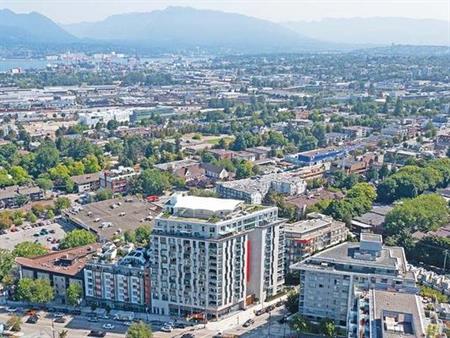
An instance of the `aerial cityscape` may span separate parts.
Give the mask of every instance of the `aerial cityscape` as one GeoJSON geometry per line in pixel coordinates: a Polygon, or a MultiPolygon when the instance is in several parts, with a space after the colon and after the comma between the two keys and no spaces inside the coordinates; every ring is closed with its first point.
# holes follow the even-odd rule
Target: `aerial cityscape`
{"type": "Polygon", "coordinates": [[[278,3],[274,1],[188,1],[146,2],[121,0],[82,2],[65,1],[0,1],[0,337],[51,338],[107,337],[146,338],[260,338],[265,337],[450,338],[450,21],[449,1],[306,1],[278,3]]]}

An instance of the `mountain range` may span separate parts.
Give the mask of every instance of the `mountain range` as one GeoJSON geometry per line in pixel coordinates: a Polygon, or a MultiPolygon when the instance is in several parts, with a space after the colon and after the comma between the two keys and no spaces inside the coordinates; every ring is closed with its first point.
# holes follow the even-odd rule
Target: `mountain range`
{"type": "Polygon", "coordinates": [[[6,9],[0,11],[0,47],[11,45],[55,44],[59,45],[72,44],[79,44],[95,46],[122,46],[146,49],[156,48],[160,50],[171,51],[185,50],[197,48],[250,53],[273,52],[292,52],[318,50],[346,49],[393,44],[449,45],[448,22],[436,20],[422,20],[399,18],[380,18],[326,19],[316,22],[290,22],[281,24],[239,14],[218,11],[194,9],[189,7],[169,7],[163,10],[158,10],[146,13],[130,13],[111,16],[99,22],[85,22],[67,25],[59,25],[39,13],[19,14],[6,9]]]}
{"type": "Polygon", "coordinates": [[[0,44],[23,44],[46,43],[71,43],[77,41],[78,39],[66,31],[50,19],[45,16],[35,12],[32,12],[28,14],[21,14],[15,13],[7,9],[0,10],[0,44]]]}
{"type": "Polygon", "coordinates": [[[159,47],[191,48],[195,47],[206,48],[217,48],[238,50],[269,51],[279,50],[290,51],[296,51],[320,45],[318,42],[288,28],[272,22],[239,14],[208,10],[200,10],[187,7],[169,7],[163,10],[157,10],[147,13],[131,13],[111,16],[101,22],[75,24],[63,26],[68,32],[81,38],[149,45],[159,47]]]}

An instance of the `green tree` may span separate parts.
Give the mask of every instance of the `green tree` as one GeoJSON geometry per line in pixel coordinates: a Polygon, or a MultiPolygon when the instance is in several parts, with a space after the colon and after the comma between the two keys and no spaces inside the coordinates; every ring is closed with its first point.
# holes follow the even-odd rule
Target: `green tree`
{"type": "Polygon", "coordinates": [[[247,142],[243,134],[239,134],[234,141],[232,145],[232,149],[236,151],[244,150],[248,147],[247,142]]]}
{"type": "Polygon", "coordinates": [[[136,323],[132,323],[128,329],[126,334],[126,338],[152,338],[153,334],[150,326],[141,321],[136,323]]]}
{"type": "Polygon", "coordinates": [[[98,190],[95,196],[95,199],[98,201],[102,201],[110,199],[113,197],[113,193],[111,189],[102,189],[98,190]]]}
{"type": "Polygon", "coordinates": [[[61,249],[65,249],[77,247],[86,245],[91,244],[96,242],[96,236],[92,233],[91,232],[84,229],[76,229],[67,233],[61,242],[60,247],[61,249]]]}
{"type": "Polygon", "coordinates": [[[15,246],[13,252],[12,252],[14,256],[19,257],[34,257],[43,255],[47,253],[49,251],[41,244],[28,241],[25,241],[20,243],[15,246]]]}
{"type": "Polygon", "coordinates": [[[333,321],[329,319],[322,319],[319,324],[319,328],[320,332],[326,336],[331,337],[333,337],[337,335],[337,330],[335,325],[333,321]]]}
{"type": "Polygon", "coordinates": [[[54,218],[55,216],[54,211],[52,209],[48,209],[46,212],[46,219],[50,219],[49,220],[54,218]]]}
{"type": "Polygon", "coordinates": [[[119,126],[120,125],[118,121],[114,119],[108,121],[106,126],[108,130],[113,131],[111,130],[116,130],[119,126]]]}
{"type": "Polygon", "coordinates": [[[310,332],[311,328],[311,323],[305,318],[298,314],[295,314],[289,323],[291,329],[297,333],[306,333],[310,332]]]}
{"type": "Polygon", "coordinates": [[[36,215],[31,211],[29,211],[26,216],[26,220],[31,223],[35,223],[37,220],[38,219],[36,215]]]}
{"type": "Polygon", "coordinates": [[[57,214],[60,214],[62,210],[70,208],[71,204],[70,199],[62,196],[57,198],[54,204],[54,207],[57,214]]]}
{"type": "Polygon", "coordinates": [[[59,152],[55,145],[50,143],[44,143],[40,145],[36,151],[35,164],[34,170],[38,173],[42,173],[46,172],[57,164],[59,160],[59,152]]]}
{"type": "Polygon", "coordinates": [[[79,161],[75,161],[71,160],[66,164],[69,171],[70,176],[72,176],[81,175],[85,173],[85,167],[83,162],[79,161]]]}
{"type": "Polygon", "coordinates": [[[14,181],[6,170],[2,168],[1,170],[0,168],[0,188],[2,188],[13,185],[16,183],[14,181]]]}
{"type": "Polygon", "coordinates": [[[4,249],[0,249],[0,281],[3,281],[9,276],[14,265],[14,255],[9,251],[4,249]]]}
{"type": "Polygon", "coordinates": [[[21,331],[22,320],[21,317],[20,317],[16,315],[12,315],[8,320],[6,324],[7,324],[6,326],[8,327],[10,331],[18,332],[21,331]]]}
{"type": "Polygon", "coordinates": [[[426,337],[429,338],[435,338],[440,336],[439,333],[439,326],[436,324],[430,324],[427,326],[426,337]]]}
{"type": "Polygon", "coordinates": [[[53,189],[53,184],[52,180],[48,179],[49,178],[40,177],[35,180],[35,182],[40,188],[46,192],[53,189]]]}
{"type": "Polygon", "coordinates": [[[19,166],[12,166],[9,171],[9,173],[12,177],[12,178],[17,185],[22,185],[31,182],[31,178],[28,173],[23,167],[19,166]]]}
{"type": "Polygon", "coordinates": [[[16,299],[21,301],[25,301],[33,303],[47,303],[53,300],[54,296],[53,289],[48,280],[40,279],[33,280],[28,278],[24,278],[18,281],[16,292],[16,299]]]}
{"type": "Polygon", "coordinates": [[[90,154],[92,155],[89,155],[85,158],[83,160],[84,167],[85,169],[85,173],[95,173],[101,170],[101,167],[99,163],[98,158],[94,155],[90,154]]]}
{"type": "Polygon", "coordinates": [[[247,178],[253,175],[253,164],[249,161],[241,161],[236,167],[236,178],[239,179],[247,178]]]}
{"type": "Polygon", "coordinates": [[[299,293],[297,292],[292,291],[287,295],[286,304],[286,309],[291,313],[297,313],[299,309],[299,293]]]}
{"type": "Polygon", "coordinates": [[[11,213],[7,211],[2,211],[4,212],[0,212],[0,228],[2,229],[6,229],[10,228],[13,224],[12,218],[11,217],[11,213]]]}
{"type": "Polygon", "coordinates": [[[150,238],[151,232],[151,227],[149,226],[139,226],[135,231],[135,239],[137,244],[144,246],[146,246],[150,238]]]}
{"type": "Polygon", "coordinates": [[[82,299],[83,293],[82,287],[77,283],[70,283],[70,284],[66,291],[66,298],[69,305],[74,306],[78,305],[81,299],[82,299]]]}
{"type": "Polygon", "coordinates": [[[15,203],[19,206],[17,207],[21,207],[23,206],[29,202],[29,197],[26,195],[22,194],[18,194],[15,198],[15,203]]]}
{"type": "Polygon", "coordinates": [[[405,232],[410,233],[419,230],[425,232],[430,231],[434,231],[438,229],[449,221],[449,211],[446,201],[441,196],[434,194],[429,194],[425,195],[421,195],[413,199],[404,200],[401,204],[396,205],[386,216],[385,227],[387,234],[392,235],[405,232]]]}
{"type": "Polygon", "coordinates": [[[146,195],[161,195],[165,190],[170,188],[170,182],[168,176],[160,171],[156,169],[145,169],[137,179],[137,185],[140,191],[135,192],[140,192],[146,195]]]}

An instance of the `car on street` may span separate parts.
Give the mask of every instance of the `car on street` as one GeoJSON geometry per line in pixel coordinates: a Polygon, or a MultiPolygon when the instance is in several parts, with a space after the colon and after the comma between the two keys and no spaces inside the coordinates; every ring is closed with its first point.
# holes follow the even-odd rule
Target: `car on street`
{"type": "Polygon", "coordinates": [[[244,321],[243,327],[248,327],[252,325],[253,323],[254,325],[254,320],[252,319],[248,319],[245,323],[244,321]]]}
{"type": "Polygon", "coordinates": [[[191,333],[186,333],[182,335],[181,338],[195,338],[195,335],[191,333]]]}
{"type": "Polygon", "coordinates": [[[65,323],[66,321],[65,317],[56,317],[54,320],[54,322],[59,323],[65,323]]]}
{"type": "Polygon", "coordinates": [[[176,322],[173,326],[174,326],[174,328],[184,329],[188,326],[185,324],[180,322],[176,322]]]}
{"type": "Polygon", "coordinates": [[[114,329],[115,326],[109,323],[107,323],[103,325],[103,328],[106,329],[111,329],[109,330],[114,329]]]}
{"type": "Polygon", "coordinates": [[[88,320],[88,322],[98,322],[99,321],[97,317],[89,317],[88,320]]]}
{"type": "Polygon", "coordinates": [[[128,321],[127,321],[122,324],[126,326],[131,326],[132,324],[132,322],[128,321]]]}
{"type": "Polygon", "coordinates": [[[162,325],[161,331],[170,333],[171,332],[173,331],[173,327],[169,325],[164,325],[163,327],[162,325]]]}
{"type": "Polygon", "coordinates": [[[265,309],[260,309],[256,311],[255,310],[255,315],[258,316],[259,316],[265,313],[265,309]]]}
{"type": "Polygon", "coordinates": [[[282,307],[280,306],[284,305],[285,302],[281,300],[282,301],[279,301],[275,303],[275,307],[282,307]]]}
{"type": "Polygon", "coordinates": [[[106,332],[103,331],[94,330],[90,331],[90,332],[88,336],[95,337],[104,337],[106,336],[106,332]]]}
{"type": "Polygon", "coordinates": [[[37,323],[39,319],[37,315],[33,315],[31,316],[27,319],[26,323],[32,324],[36,324],[37,323]]]}
{"type": "Polygon", "coordinates": [[[269,306],[265,308],[265,312],[267,312],[267,313],[274,310],[275,309],[275,305],[269,305],[269,306]]]}

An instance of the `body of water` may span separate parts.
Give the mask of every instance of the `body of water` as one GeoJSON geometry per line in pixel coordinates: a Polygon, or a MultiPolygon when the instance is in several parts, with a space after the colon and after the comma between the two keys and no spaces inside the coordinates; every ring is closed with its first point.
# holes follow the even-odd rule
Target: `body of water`
{"type": "Polygon", "coordinates": [[[42,59],[0,59],[0,72],[5,72],[9,71],[14,68],[29,69],[41,69],[46,67],[50,62],[46,60],[42,59]]]}

